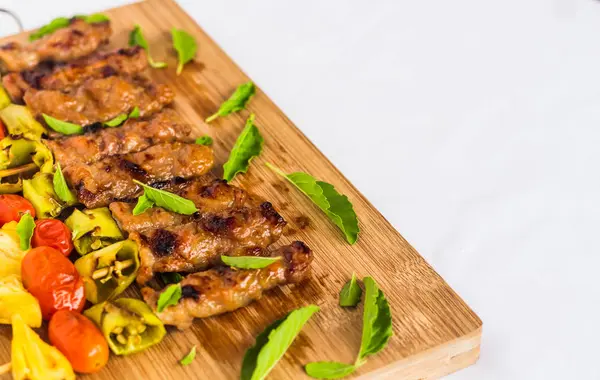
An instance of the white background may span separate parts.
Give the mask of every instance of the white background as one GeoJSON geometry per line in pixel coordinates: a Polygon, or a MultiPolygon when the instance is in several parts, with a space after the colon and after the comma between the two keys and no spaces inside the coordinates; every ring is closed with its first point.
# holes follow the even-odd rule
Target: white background
{"type": "MultiPolygon", "coordinates": [[[[600,230],[600,0],[393,0],[387,1],[313,0],[293,1],[271,0],[237,1],[187,0],[180,3],[419,251],[485,321],[481,359],[477,365],[453,375],[451,379],[600,379],[600,325],[600,245],[597,238],[600,230]]],[[[125,3],[118,0],[72,1],[0,0],[0,5],[18,12],[28,29],[39,26],[56,16],[95,11],[125,3]]],[[[0,34],[12,32],[9,21],[1,20],[0,34]]]]}

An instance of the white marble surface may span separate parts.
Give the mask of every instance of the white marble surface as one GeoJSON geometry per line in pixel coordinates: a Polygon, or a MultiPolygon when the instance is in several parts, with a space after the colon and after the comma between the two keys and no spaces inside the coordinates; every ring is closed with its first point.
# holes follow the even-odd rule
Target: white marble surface
{"type": "MultiPolygon", "coordinates": [[[[449,377],[453,379],[599,379],[600,293],[598,270],[600,263],[600,87],[600,2],[592,0],[473,0],[381,1],[321,0],[289,1],[273,0],[235,1],[181,0],[181,4],[420,252],[484,320],[484,336],[480,363],[449,377]]],[[[123,3],[119,0],[73,1],[0,0],[0,5],[19,12],[27,28],[37,27],[55,16],[96,11],[123,3]]],[[[0,33],[9,33],[10,24],[0,20],[0,33]]]]}

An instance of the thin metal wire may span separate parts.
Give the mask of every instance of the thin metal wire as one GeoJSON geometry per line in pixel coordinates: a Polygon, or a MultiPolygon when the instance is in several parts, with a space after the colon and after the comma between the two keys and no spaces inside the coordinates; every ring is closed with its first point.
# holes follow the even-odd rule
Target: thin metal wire
{"type": "Polygon", "coordinates": [[[19,32],[23,32],[24,30],[23,24],[22,23],[20,19],[16,14],[9,10],[8,9],[0,8],[0,13],[4,13],[10,15],[8,16],[12,17],[18,26],[19,30],[19,32]]]}

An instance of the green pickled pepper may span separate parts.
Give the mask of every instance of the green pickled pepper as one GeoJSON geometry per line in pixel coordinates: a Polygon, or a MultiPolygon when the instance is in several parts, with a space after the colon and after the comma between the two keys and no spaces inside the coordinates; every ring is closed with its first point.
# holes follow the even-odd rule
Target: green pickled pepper
{"type": "Polygon", "coordinates": [[[125,238],[112,217],[107,207],[92,209],[85,209],[81,211],[76,209],[73,212],[64,222],[72,232],[72,236],[75,249],[81,255],[85,255],[91,252],[108,246],[125,238]]]}
{"type": "Polygon", "coordinates": [[[36,212],[36,216],[41,219],[54,218],[60,214],[64,207],[64,206],[55,193],[51,174],[47,173],[38,172],[30,179],[23,181],[23,196],[31,202],[36,212]]]}
{"type": "Polygon", "coordinates": [[[166,333],[166,329],[160,319],[155,315],[147,304],[140,300],[128,298],[121,298],[116,300],[97,304],[84,312],[84,315],[92,320],[100,329],[105,337],[112,352],[117,355],[128,355],[142,351],[149,347],[158,343],[162,340],[166,333]]]}
{"type": "Polygon", "coordinates": [[[90,253],[76,260],[74,265],[83,279],[85,291],[86,299],[94,304],[113,299],[124,291],[135,280],[140,264],[138,254],[138,248],[136,243],[130,240],[124,240],[90,253]]]}

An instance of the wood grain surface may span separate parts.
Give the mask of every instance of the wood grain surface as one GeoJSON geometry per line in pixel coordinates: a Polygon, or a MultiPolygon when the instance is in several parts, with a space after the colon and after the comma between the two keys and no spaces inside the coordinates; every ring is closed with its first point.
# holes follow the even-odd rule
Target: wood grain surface
{"type": "MultiPolygon", "coordinates": [[[[338,292],[354,271],[360,277],[372,275],[386,294],[392,310],[394,335],[384,351],[368,360],[354,375],[363,378],[416,379],[437,378],[472,364],[478,359],[482,321],[384,218],[292,123],[260,89],[246,110],[216,121],[209,126],[203,122],[237,86],[249,79],[232,61],[174,1],[152,0],[105,11],[111,18],[114,31],[110,46],[121,47],[126,45],[129,32],[135,23],[140,24],[150,44],[153,58],[168,61],[169,69],[151,71],[155,80],[172,86],[177,94],[174,107],[195,129],[198,135],[213,136],[218,176],[222,174],[221,167],[250,113],[256,113],[256,122],[265,140],[264,154],[253,161],[249,173],[236,177],[234,183],[271,201],[290,224],[276,247],[294,240],[303,240],[312,248],[315,254],[312,278],[301,286],[276,289],[248,307],[225,315],[196,321],[191,329],[181,332],[169,327],[169,333],[160,344],[144,352],[126,357],[112,355],[107,367],[97,374],[85,378],[106,379],[238,379],[243,355],[254,342],[254,337],[272,322],[295,308],[313,303],[321,306],[321,311],[310,320],[284,357],[271,372],[270,379],[292,379],[307,378],[302,366],[312,361],[331,360],[352,363],[361,344],[362,308],[346,309],[338,306],[338,292]],[[361,233],[355,245],[346,244],[342,234],[310,200],[267,168],[264,162],[270,162],[287,172],[304,171],[332,184],[352,202],[359,218],[361,233]],[[195,62],[187,64],[181,76],[175,76],[176,55],[171,46],[170,30],[174,27],[184,29],[196,37],[200,48],[195,62]],[[178,362],[194,344],[198,346],[198,355],[191,365],[183,367],[178,362]]],[[[1,326],[0,331],[0,364],[10,360],[10,326],[1,326]]],[[[26,34],[3,39],[25,41],[26,34]]],[[[140,295],[136,286],[128,290],[128,295],[140,295]]],[[[45,337],[45,328],[37,330],[45,337]]]]}

